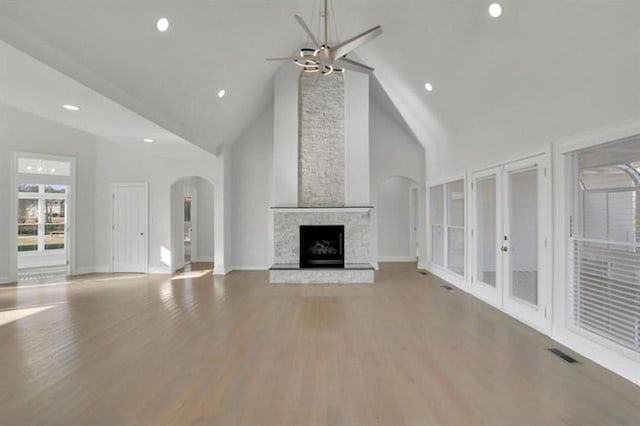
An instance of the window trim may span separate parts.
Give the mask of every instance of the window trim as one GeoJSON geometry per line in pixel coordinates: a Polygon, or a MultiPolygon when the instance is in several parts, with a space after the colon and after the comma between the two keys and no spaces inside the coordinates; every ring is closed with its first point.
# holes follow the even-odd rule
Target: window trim
{"type": "Polygon", "coordinates": [[[10,212],[9,219],[11,224],[9,237],[7,242],[9,251],[10,282],[17,282],[18,264],[18,252],[17,247],[18,227],[12,225],[18,223],[18,200],[19,194],[18,187],[21,183],[44,184],[58,184],[67,186],[67,237],[66,253],[67,273],[73,275],[76,271],[75,251],[76,243],[75,227],[76,223],[76,189],[77,161],[75,157],[20,151],[11,151],[9,160],[10,178],[10,212]],[[71,176],[27,174],[18,172],[18,159],[23,157],[32,158],[39,158],[45,160],[66,161],[71,163],[71,176]]]}
{"type": "MultiPolygon", "coordinates": [[[[18,201],[23,200],[37,200],[38,204],[37,242],[37,246],[36,250],[24,251],[18,251],[18,256],[41,254],[49,254],[62,253],[66,251],[68,246],[68,218],[67,214],[69,186],[64,193],[46,193],[45,188],[47,184],[36,184],[40,187],[38,192],[18,192],[18,201]],[[65,211],[65,237],[64,248],[60,249],[46,249],[46,218],[43,218],[47,200],[62,200],[66,202],[65,211]]],[[[20,227],[19,219],[14,226],[20,227]]]]}
{"type": "Polygon", "coordinates": [[[553,324],[551,337],[555,340],[599,364],[635,383],[640,385],[640,359],[625,348],[590,332],[577,330],[569,325],[566,319],[568,298],[567,298],[569,271],[569,240],[572,224],[571,214],[575,200],[571,198],[572,185],[571,172],[576,165],[572,163],[570,153],[580,150],[615,141],[622,141],[640,135],[640,115],[632,118],[555,141],[554,162],[555,173],[553,202],[555,207],[554,234],[555,259],[553,281],[553,324]]]}
{"type": "Polygon", "coordinates": [[[427,234],[427,265],[431,268],[435,269],[448,278],[449,281],[464,289],[467,287],[468,265],[468,259],[469,255],[467,246],[468,242],[468,197],[469,193],[466,173],[461,173],[440,179],[428,181],[426,185],[427,191],[427,206],[426,210],[427,234]],[[463,216],[463,225],[450,225],[448,215],[449,211],[448,192],[448,185],[461,181],[464,195],[463,200],[464,207],[463,216]],[[464,270],[464,274],[460,274],[454,271],[449,268],[449,229],[454,229],[463,230],[464,240],[463,249],[464,253],[462,262],[464,270]],[[432,223],[432,200],[431,196],[433,188],[442,185],[443,219],[443,223],[439,224],[432,223]],[[441,227],[443,231],[443,266],[433,262],[433,226],[441,227]]]}

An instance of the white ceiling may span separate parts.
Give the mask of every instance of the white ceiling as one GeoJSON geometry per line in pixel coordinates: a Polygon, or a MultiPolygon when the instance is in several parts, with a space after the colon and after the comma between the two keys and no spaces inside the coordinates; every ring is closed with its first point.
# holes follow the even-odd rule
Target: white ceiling
{"type": "MultiPolygon", "coordinates": [[[[0,37],[97,91],[185,139],[215,153],[223,143],[233,143],[272,99],[272,77],[280,64],[264,61],[264,57],[289,55],[306,42],[304,34],[291,16],[297,12],[310,21],[314,1],[305,0],[56,0],[0,1],[0,37]],[[155,31],[155,21],[162,15],[170,19],[170,30],[164,34],[155,31]],[[228,93],[222,100],[216,97],[221,87],[228,93]]],[[[493,111],[569,98],[572,92],[598,89],[604,82],[597,80],[604,68],[617,67],[616,75],[633,83],[630,91],[640,94],[640,0],[502,0],[504,15],[497,20],[487,16],[488,0],[342,0],[332,2],[339,38],[344,39],[380,23],[384,34],[356,51],[359,58],[376,69],[376,78],[420,142],[426,146],[443,138],[455,137],[456,129],[493,111]],[[434,91],[428,94],[423,88],[426,81],[433,83],[434,91]]]]}
{"type": "Polygon", "coordinates": [[[186,141],[148,120],[143,118],[119,104],[101,95],[5,43],[0,40],[0,103],[22,110],[103,138],[103,140],[136,146],[146,149],[152,149],[156,155],[174,155],[178,154],[193,155],[196,148],[186,141]],[[70,111],[63,108],[64,103],[80,107],[80,111],[70,111]],[[145,137],[154,140],[153,144],[146,144],[145,137]]]}

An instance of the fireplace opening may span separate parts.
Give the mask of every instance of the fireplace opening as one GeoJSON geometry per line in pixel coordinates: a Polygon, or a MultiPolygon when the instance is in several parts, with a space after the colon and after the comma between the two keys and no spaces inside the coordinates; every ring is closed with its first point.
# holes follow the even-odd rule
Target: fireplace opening
{"type": "Polygon", "coordinates": [[[323,226],[311,225],[302,225],[300,228],[300,268],[315,268],[319,267],[344,268],[344,225],[327,225],[323,226]]]}

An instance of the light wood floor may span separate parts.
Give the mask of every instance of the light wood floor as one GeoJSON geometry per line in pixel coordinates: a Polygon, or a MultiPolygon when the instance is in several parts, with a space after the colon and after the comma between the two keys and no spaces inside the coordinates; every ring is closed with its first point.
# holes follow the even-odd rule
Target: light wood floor
{"type": "Polygon", "coordinates": [[[390,425],[640,425],[640,388],[580,357],[581,364],[569,364],[546,351],[554,342],[459,290],[447,291],[439,279],[419,274],[412,264],[384,264],[374,285],[268,285],[266,272],[236,272],[214,279],[210,272],[185,272],[174,277],[133,275],[84,277],[64,286],[52,283],[20,288],[0,288],[0,314],[7,322],[0,326],[0,424],[9,425],[390,425]],[[10,316],[26,315],[14,321],[10,316]]]}

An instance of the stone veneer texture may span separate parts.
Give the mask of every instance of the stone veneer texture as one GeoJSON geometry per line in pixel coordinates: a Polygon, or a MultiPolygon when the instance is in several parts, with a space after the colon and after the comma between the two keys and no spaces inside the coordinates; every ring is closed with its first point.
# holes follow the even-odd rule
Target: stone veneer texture
{"type": "Polygon", "coordinates": [[[345,263],[370,263],[370,211],[343,212],[284,212],[278,211],[274,212],[274,264],[298,264],[300,260],[300,225],[345,225],[345,263]]]}
{"type": "Polygon", "coordinates": [[[298,158],[299,182],[299,206],[307,207],[345,206],[345,83],[343,73],[335,73],[321,77],[316,82],[316,74],[301,72],[299,83],[299,154],[298,158]]]}
{"type": "Polygon", "coordinates": [[[270,283],[322,284],[329,283],[341,284],[354,283],[373,283],[375,279],[374,270],[338,270],[326,269],[328,270],[316,269],[312,270],[308,269],[302,269],[298,270],[270,270],[270,283]]]}

